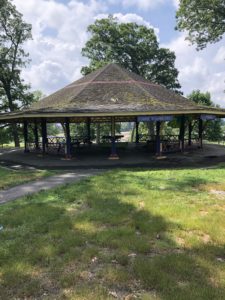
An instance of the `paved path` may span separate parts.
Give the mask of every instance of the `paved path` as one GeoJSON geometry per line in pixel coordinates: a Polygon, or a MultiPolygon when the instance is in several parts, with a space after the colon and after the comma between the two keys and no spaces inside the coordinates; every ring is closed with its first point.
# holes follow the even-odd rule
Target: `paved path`
{"type": "Polygon", "coordinates": [[[64,184],[78,181],[84,178],[92,176],[98,174],[103,171],[99,170],[91,169],[89,170],[78,170],[75,172],[73,172],[51,176],[34,182],[30,182],[20,185],[11,188],[0,192],[0,204],[2,204],[30,194],[38,192],[42,190],[47,190],[64,184]]]}

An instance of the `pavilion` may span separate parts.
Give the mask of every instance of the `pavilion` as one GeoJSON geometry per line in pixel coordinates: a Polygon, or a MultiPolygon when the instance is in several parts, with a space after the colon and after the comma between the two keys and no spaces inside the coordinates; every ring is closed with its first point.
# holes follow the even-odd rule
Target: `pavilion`
{"type": "MultiPolygon", "coordinates": [[[[167,89],[163,86],[149,81],[134,73],[128,71],[116,64],[109,64],[74,82],[34,104],[27,109],[11,113],[4,113],[0,115],[0,122],[5,123],[23,123],[24,132],[25,152],[29,152],[28,133],[28,124],[34,124],[35,131],[35,139],[34,144],[36,149],[40,149],[43,154],[47,153],[48,146],[47,123],[63,123],[65,126],[65,154],[67,158],[71,158],[73,143],[73,139],[70,132],[70,123],[87,123],[87,138],[90,143],[90,123],[111,123],[111,133],[110,137],[111,147],[111,153],[110,158],[114,159],[118,158],[116,150],[116,137],[115,126],[116,122],[135,122],[136,126],[136,144],[139,140],[138,126],[140,122],[154,122],[156,130],[154,141],[154,148],[157,155],[162,154],[161,123],[170,121],[175,117],[180,117],[180,133],[178,139],[180,151],[184,151],[186,146],[185,141],[185,125],[187,120],[194,119],[198,122],[199,143],[199,147],[202,147],[202,143],[203,121],[219,118],[225,118],[225,109],[212,108],[198,105],[179,94],[167,89]],[[39,124],[41,127],[41,143],[39,142],[38,129],[39,124]]],[[[188,145],[191,146],[191,129],[189,125],[188,141],[188,145]]]]}

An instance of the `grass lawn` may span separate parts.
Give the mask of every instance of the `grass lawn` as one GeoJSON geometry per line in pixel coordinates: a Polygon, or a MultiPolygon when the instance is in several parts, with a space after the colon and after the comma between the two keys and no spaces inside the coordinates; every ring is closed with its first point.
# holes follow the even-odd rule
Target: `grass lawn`
{"type": "Polygon", "coordinates": [[[221,165],[215,168],[206,169],[164,170],[147,171],[143,170],[116,170],[50,191],[27,197],[21,200],[0,206],[0,224],[4,225],[0,233],[0,299],[88,299],[150,299],[180,300],[187,299],[225,299],[225,167],[221,165]]]}
{"type": "Polygon", "coordinates": [[[49,176],[54,174],[54,172],[45,170],[12,170],[5,168],[0,167],[0,190],[9,188],[13,186],[18,185],[23,183],[40,179],[43,177],[49,176]]]}

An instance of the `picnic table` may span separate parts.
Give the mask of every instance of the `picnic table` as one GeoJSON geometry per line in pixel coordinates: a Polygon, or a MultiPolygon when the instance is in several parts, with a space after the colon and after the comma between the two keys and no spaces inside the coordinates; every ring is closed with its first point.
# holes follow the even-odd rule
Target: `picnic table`
{"type": "MultiPolygon", "coordinates": [[[[65,137],[59,136],[48,136],[47,140],[47,144],[48,150],[52,149],[53,150],[55,149],[58,153],[63,149],[64,149],[66,144],[66,140],[65,137]]],[[[71,139],[71,147],[77,146],[78,148],[83,142],[84,146],[86,144],[90,144],[92,143],[88,138],[87,136],[78,136],[80,137],[72,138],[71,139]]],[[[93,139],[94,137],[90,138],[93,139]]]]}
{"type": "Polygon", "coordinates": [[[112,141],[115,140],[113,141],[118,142],[122,137],[123,139],[124,135],[115,135],[114,137],[110,135],[104,135],[106,136],[102,136],[102,140],[105,141],[112,141]]]}

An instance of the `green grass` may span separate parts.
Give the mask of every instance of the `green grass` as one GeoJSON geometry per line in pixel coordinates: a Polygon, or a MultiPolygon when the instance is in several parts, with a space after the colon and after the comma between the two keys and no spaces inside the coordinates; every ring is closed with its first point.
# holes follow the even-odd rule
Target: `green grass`
{"type": "Polygon", "coordinates": [[[53,171],[43,170],[35,170],[37,169],[31,170],[13,170],[6,168],[4,168],[0,167],[0,190],[9,188],[23,183],[40,179],[47,176],[53,175],[54,173],[53,171]]]}
{"type": "MultiPolygon", "coordinates": [[[[10,148],[14,148],[15,146],[14,142],[10,142],[8,143],[0,144],[0,149],[2,149],[6,148],[6,149],[10,148]]],[[[24,142],[20,142],[20,147],[23,148],[24,146],[24,142]]]]}
{"type": "Polygon", "coordinates": [[[161,299],[165,300],[202,299],[225,299],[225,194],[225,169],[223,164],[215,168],[205,169],[168,170],[147,171],[143,170],[117,170],[84,180],[79,183],[70,185],[50,191],[40,193],[0,207],[0,223],[4,227],[0,234],[0,299],[97,299],[114,299],[115,294],[120,299],[161,299]]]}

